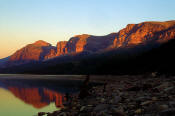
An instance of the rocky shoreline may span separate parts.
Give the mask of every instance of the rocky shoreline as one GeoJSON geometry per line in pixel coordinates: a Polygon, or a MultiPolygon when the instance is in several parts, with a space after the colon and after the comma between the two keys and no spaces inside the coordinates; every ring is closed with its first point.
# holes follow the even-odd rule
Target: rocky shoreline
{"type": "Polygon", "coordinates": [[[104,86],[98,86],[92,87],[92,89],[90,93],[90,95],[83,99],[79,99],[77,94],[73,95],[71,101],[64,103],[64,107],[60,110],[52,112],[53,113],[47,112],[40,112],[39,111],[38,116],[90,116],[175,116],[175,77],[157,76],[153,75],[145,76],[141,76],[139,77],[137,76],[121,78],[110,79],[102,80],[107,84],[104,86]]]}

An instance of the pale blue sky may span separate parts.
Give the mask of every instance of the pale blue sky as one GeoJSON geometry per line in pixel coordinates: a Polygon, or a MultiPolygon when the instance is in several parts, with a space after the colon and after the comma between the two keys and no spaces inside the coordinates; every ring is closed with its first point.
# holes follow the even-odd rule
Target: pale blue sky
{"type": "Polygon", "coordinates": [[[86,34],[99,35],[104,35],[108,34],[112,32],[116,32],[125,27],[129,23],[137,23],[145,21],[158,21],[175,20],[175,0],[0,0],[0,58],[2,58],[12,54],[18,49],[28,44],[38,40],[44,40],[56,46],[56,42],[63,40],[69,40],[69,38],[75,35],[86,33],[86,34]]]}

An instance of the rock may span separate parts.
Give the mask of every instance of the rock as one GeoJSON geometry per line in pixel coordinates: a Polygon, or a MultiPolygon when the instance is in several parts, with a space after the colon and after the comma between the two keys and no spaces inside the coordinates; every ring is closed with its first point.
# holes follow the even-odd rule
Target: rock
{"type": "Polygon", "coordinates": [[[142,109],[137,109],[135,112],[135,114],[139,114],[142,113],[142,109]]]}
{"type": "Polygon", "coordinates": [[[142,96],[135,99],[137,101],[144,101],[150,98],[148,97],[142,96]]]}
{"type": "Polygon", "coordinates": [[[71,108],[74,110],[76,110],[76,107],[71,108]]]}
{"type": "Polygon", "coordinates": [[[158,111],[163,111],[168,109],[170,107],[167,105],[159,105],[158,107],[158,111]]]}
{"type": "Polygon", "coordinates": [[[155,27],[155,23],[151,22],[142,22],[144,23],[136,24],[129,24],[123,29],[119,31],[118,35],[119,36],[115,38],[113,43],[115,47],[116,46],[118,46],[119,47],[123,45],[123,42],[125,42],[127,37],[130,38],[130,39],[127,44],[129,45],[131,44],[136,45],[140,43],[143,43],[145,39],[146,40],[148,39],[147,36],[151,37],[150,39],[154,40],[155,38],[154,39],[155,35],[158,39],[157,38],[157,42],[158,40],[162,42],[169,39],[174,36],[174,33],[171,34],[171,35],[166,32],[162,33],[161,37],[160,35],[158,34],[153,33],[156,31],[160,31],[165,29],[167,27],[160,26],[160,24],[162,24],[168,26],[169,23],[164,22],[164,24],[162,23],[158,23],[157,27],[156,25],[155,27]],[[164,37],[163,40],[160,40],[160,38],[162,38],[162,35],[164,37]]]}
{"type": "Polygon", "coordinates": [[[128,102],[132,101],[129,99],[124,100],[127,102],[128,102]]]}
{"type": "Polygon", "coordinates": [[[87,104],[89,104],[94,105],[99,104],[98,100],[95,99],[97,98],[90,98],[86,100],[87,104]]]}
{"type": "Polygon", "coordinates": [[[127,107],[129,107],[131,109],[135,108],[135,105],[131,104],[127,107]]]}
{"type": "Polygon", "coordinates": [[[142,91],[146,91],[147,90],[152,89],[152,85],[148,83],[144,84],[143,84],[141,88],[142,88],[142,91]]]}
{"type": "Polygon", "coordinates": [[[159,116],[175,116],[175,108],[171,109],[165,110],[159,113],[159,116]]]}
{"type": "Polygon", "coordinates": [[[53,116],[53,114],[51,113],[47,113],[47,116],[53,116]]]}
{"type": "Polygon", "coordinates": [[[88,107],[92,107],[94,105],[87,105],[88,107]]]}
{"type": "Polygon", "coordinates": [[[58,115],[59,116],[67,116],[65,112],[63,112],[58,115]]]}
{"type": "Polygon", "coordinates": [[[84,109],[87,107],[83,106],[80,108],[80,112],[84,110],[84,109]]]}
{"type": "MultiPolygon", "coordinates": [[[[118,88],[119,84],[125,85],[125,80],[121,83],[116,82],[112,83],[106,89],[106,93],[108,94],[104,94],[101,90],[103,90],[103,87],[99,86],[98,85],[94,91],[98,97],[92,96],[90,96],[85,99],[81,100],[77,98],[72,100],[72,105],[71,107],[67,106],[66,110],[62,110],[59,112],[65,112],[67,116],[78,116],[76,115],[83,116],[173,116],[173,115],[175,111],[175,94],[172,88],[172,83],[171,78],[165,79],[167,78],[157,78],[151,79],[147,78],[142,80],[146,86],[145,87],[145,88],[149,87],[147,85],[148,82],[148,85],[157,86],[159,92],[153,92],[151,88],[147,91],[126,91],[126,89],[120,89],[120,91],[124,94],[120,94],[122,96],[119,96],[119,91],[118,90],[113,88],[118,88]]],[[[132,83],[132,86],[137,84],[142,81],[135,79],[131,79],[127,78],[127,83],[132,83]]],[[[58,113],[51,113],[50,116],[57,116],[58,113]]]]}
{"type": "Polygon", "coordinates": [[[103,103],[105,102],[105,99],[103,98],[101,98],[100,102],[103,103]]]}
{"type": "Polygon", "coordinates": [[[57,52],[56,56],[59,56],[67,53],[67,49],[65,48],[67,43],[67,41],[61,41],[57,43],[57,52]]]}
{"type": "Polygon", "coordinates": [[[154,101],[157,101],[159,99],[156,97],[152,97],[153,102],[154,101]]]}
{"type": "Polygon", "coordinates": [[[126,116],[126,114],[122,111],[116,108],[112,108],[111,110],[112,114],[112,116],[126,116]]]}
{"type": "Polygon", "coordinates": [[[62,112],[60,111],[55,111],[51,114],[48,115],[52,116],[57,116],[62,112]]]}
{"type": "Polygon", "coordinates": [[[127,91],[140,91],[141,90],[140,86],[135,86],[128,88],[127,91]]]}
{"type": "Polygon", "coordinates": [[[157,72],[152,72],[151,75],[152,77],[156,77],[157,76],[157,72]]]}
{"type": "Polygon", "coordinates": [[[165,82],[163,83],[155,88],[157,88],[157,89],[161,90],[168,87],[170,84],[169,82],[165,82]]]}
{"type": "Polygon", "coordinates": [[[38,116],[42,116],[46,114],[45,112],[40,112],[39,111],[38,116]]]}
{"type": "Polygon", "coordinates": [[[170,103],[169,101],[169,105],[173,108],[175,108],[175,101],[171,101],[170,103]]]}
{"type": "Polygon", "coordinates": [[[109,105],[107,104],[100,104],[96,106],[93,111],[95,111],[95,112],[104,110],[108,109],[109,105]]]}
{"type": "Polygon", "coordinates": [[[146,102],[142,102],[141,105],[144,106],[142,105],[147,105],[153,103],[153,101],[144,101],[146,102]]]}
{"type": "Polygon", "coordinates": [[[114,105],[115,104],[119,103],[119,102],[121,99],[121,97],[119,96],[115,96],[113,100],[114,105]]]}
{"type": "Polygon", "coordinates": [[[175,88],[173,87],[167,87],[169,88],[165,88],[163,91],[167,92],[173,90],[175,88]]]}

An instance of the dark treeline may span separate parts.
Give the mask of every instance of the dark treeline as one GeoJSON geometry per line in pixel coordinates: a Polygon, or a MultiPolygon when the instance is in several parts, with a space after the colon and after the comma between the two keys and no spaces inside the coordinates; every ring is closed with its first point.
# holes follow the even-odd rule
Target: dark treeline
{"type": "MultiPolygon", "coordinates": [[[[113,75],[134,74],[142,74],[154,72],[158,72],[164,74],[174,74],[175,72],[175,68],[174,70],[175,63],[174,59],[175,59],[174,53],[175,49],[175,41],[174,39],[158,47],[153,48],[152,50],[148,50],[149,46],[148,48],[144,48],[146,50],[141,52],[139,51],[139,47],[135,48],[117,50],[117,53],[115,50],[102,53],[98,54],[92,54],[84,52],[77,55],[67,56],[65,56],[50,60],[43,62],[33,62],[29,64],[25,64],[4,69],[0,69],[0,73],[15,73],[36,74],[92,74],[105,75],[109,74],[113,75]]],[[[141,48],[143,49],[143,45],[142,47],[141,48]]]]}

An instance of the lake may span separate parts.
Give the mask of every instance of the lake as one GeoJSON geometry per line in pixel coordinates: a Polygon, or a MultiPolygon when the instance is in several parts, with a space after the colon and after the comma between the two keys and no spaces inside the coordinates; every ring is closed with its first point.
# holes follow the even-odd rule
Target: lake
{"type": "Polygon", "coordinates": [[[38,112],[51,112],[55,110],[59,110],[63,105],[64,101],[66,101],[65,96],[64,98],[66,92],[67,93],[73,94],[78,92],[79,91],[79,87],[84,79],[84,77],[80,75],[73,75],[75,76],[68,75],[64,75],[60,76],[56,75],[19,75],[1,74],[0,77],[0,116],[33,116],[37,115],[38,112]]]}

